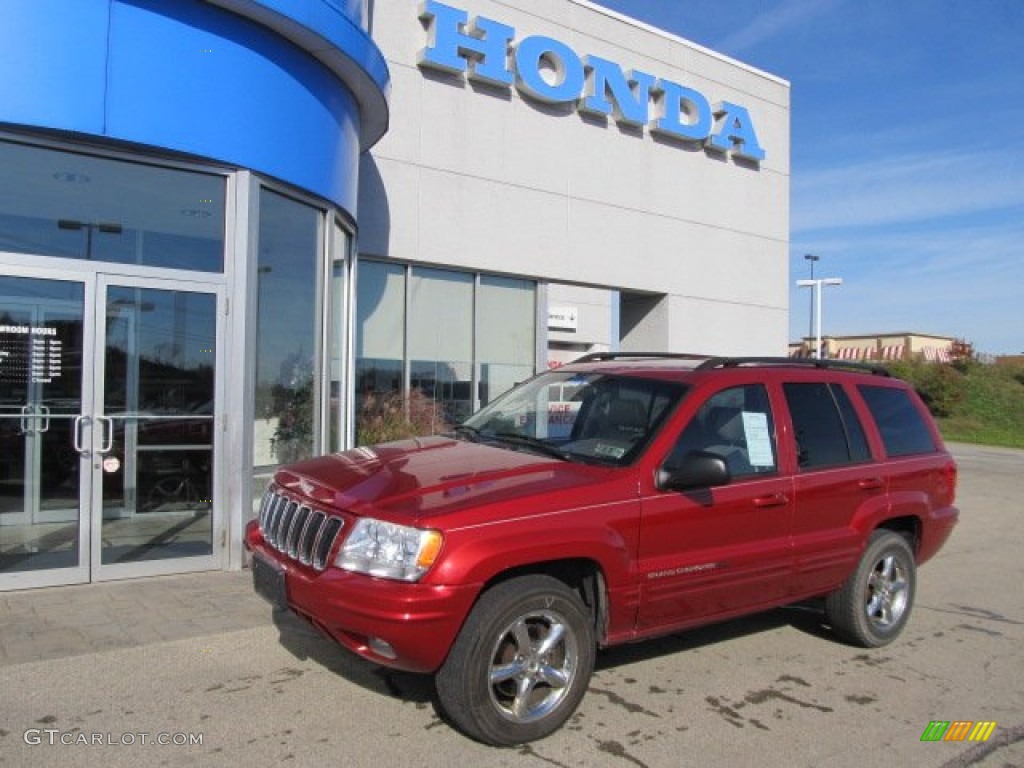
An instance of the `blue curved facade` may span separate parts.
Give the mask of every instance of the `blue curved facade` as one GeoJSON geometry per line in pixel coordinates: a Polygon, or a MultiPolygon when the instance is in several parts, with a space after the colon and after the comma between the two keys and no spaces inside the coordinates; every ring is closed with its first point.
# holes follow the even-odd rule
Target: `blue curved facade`
{"type": "Polygon", "coordinates": [[[0,350],[17,347],[16,359],[3,351],[0,378],[0,590],[242,567],[242,532],[273,468],[289,460],[348,447],[354,435],[353,321],[360,157],[389,130],[390,76],[384,55],[368,34],[367,0],[2,0],[0,12],[0,350]]]}
{"type": "Polygon", "coordinates": [[[387,128],[389,76],[382,54],[366,33],[361,1],[347,0],[16,0],[5,4],[5,19],[0,28],[0,57],[5,75],[0,85],[0,123],[11,126],[67,132],[182,153],[267,174],[332,202],[356,216],[358,154],[375,142],[387,128]]]}

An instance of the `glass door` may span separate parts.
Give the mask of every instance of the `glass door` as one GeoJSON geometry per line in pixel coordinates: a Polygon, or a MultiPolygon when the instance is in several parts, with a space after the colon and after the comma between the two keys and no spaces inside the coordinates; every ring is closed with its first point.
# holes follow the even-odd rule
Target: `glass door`
{"type": "Polygon", "coordinates": [[[103,364],[97,368],[90,447],[93,452],[92,531],[94,578],[114,578],[220,567],[219,520],[215,477],[218,454],[218,406],[217,347],[220,292],[193,284],[134,280],[127,284],[107,277],[98,285],[97,358],[103,364]]]}
{"type": "Polygon", "coordinates": [[[87,345],[86,303],[89,283],[85,280],[60,280],[37,277],[0,275],[0,587],[42,586],[88,579],[87,540],[80,510],[88,482],[84,459],[75,446],[77,428],[81,425],[83,397],[88,393],[89,379],[84,352],[87,345]]]}
{"type": "Polygon", "coordinates": [[[218,485],[220,386],[217,343],[224,303],[223,290],[189,282],[83,274],[76,279],[57,279],[44,270],[23,270],[19,276],[0,275],[0,590],[219,568],[223,549],[218,485]]]}

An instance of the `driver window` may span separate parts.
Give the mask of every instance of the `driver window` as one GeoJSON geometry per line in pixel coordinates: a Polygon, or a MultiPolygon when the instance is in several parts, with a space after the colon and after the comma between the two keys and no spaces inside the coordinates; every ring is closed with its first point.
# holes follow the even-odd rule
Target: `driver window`
{"type": "Polygon", "coordinates": [[[703,404],[683,431],[666,462],[666,467],[671,469],[679,465],[684,457],[692,451],[705,451],[723,457],[733,478],[774,472],[777,468],[773,421],[766,388],[758,383],[725,389],[713,395],[703,404]]]}

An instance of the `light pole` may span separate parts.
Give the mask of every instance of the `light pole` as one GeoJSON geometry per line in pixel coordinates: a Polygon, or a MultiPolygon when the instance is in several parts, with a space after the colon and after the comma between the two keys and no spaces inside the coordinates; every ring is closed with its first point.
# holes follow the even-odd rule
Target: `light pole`
{"type": "MultiPolygon", "coordinates": [[[[815,299],[813,291],[811,297],[811,301],[809,309],[809,317],[808,336],[810,337],[814,335],[815,299]]],[[[814,271],[815,263],[821,259],[818,255],[810,254],[805,254],[803,258],[810,263],[810,279],[814,280],[814,271]]]]}
{"type": "Polygon", "coordinates": [[[798,280],[796,284],[799,287],[811,287],[813,290],[812,298],[815,309],[814,335],[816,340],[815,342],[814,357],[818,359],[822,358],[821,349],[822,307],[822,286],[838,286],[842,284],[842,278],[818,278],[820,279],[798,280]]]}

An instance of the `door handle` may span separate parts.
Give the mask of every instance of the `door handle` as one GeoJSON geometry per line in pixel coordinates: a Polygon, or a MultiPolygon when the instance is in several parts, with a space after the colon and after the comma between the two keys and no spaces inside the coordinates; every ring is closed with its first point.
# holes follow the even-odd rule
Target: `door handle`
{"type": "Polygon", "coordinates": [[[48,432],[50,428],[50,410],[48,406],[38,406],[37,416],[41,417],[42,420],[41,425],[36,427],[36,431],[40,433],[48,432]]]}
{"type": "Polygon", "coordinates": [[[24,435],[29,433],[28,420],[32,415],[32,406],[28,405],[23,405],[20,410],[20,434],[24,435]]]}
{"type": "Polygon", "coordinates": [[[753,500],[754,506],[758,508],[766,508],[786,505],[789,500],[786,494],[779,492],[767,496],[757,497],[753,500]]]}
{"type": "Polygon", "coordinates": [[[872,478],[867,478],[859,481],[858,486],[863,490],[876,490],[883,487],[884,483],[882,478],[874,477],[872,478]]]}
{"type": "Polygon", "coordinates": [[[89,425],[91,421],[88,416],[80,415],[75,417],[73,427],[73,447],[79,453],[88,455],[88,451],[84,446],[82,442],[82,427],[89,425]]]}
{"type": "Polygon", "coordinates": [[[105,416],[96,416],[95,418],[102,426],[101,446],[97,453],[106,454],[111,450],[113,444],[114,434],[114,428],[112,419],[105,416]]]}

